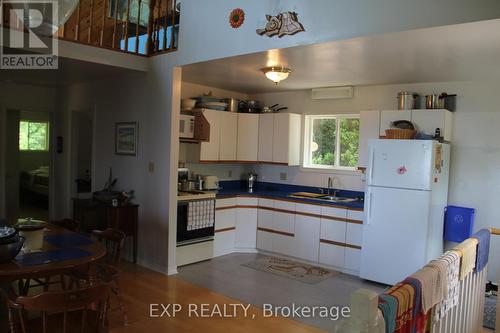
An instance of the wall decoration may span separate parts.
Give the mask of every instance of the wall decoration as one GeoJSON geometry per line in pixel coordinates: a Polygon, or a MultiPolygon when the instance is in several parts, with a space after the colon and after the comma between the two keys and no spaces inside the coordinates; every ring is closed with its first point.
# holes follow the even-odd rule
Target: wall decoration
{"type": "Polygon", "coordinates": [[[284,12],[277,15],[276,16],[266,15],[267,23],[265,28],[256,30],[257,34],[272,37],[276,35],[280,38],[286,35],[293,35],[299,32],[305,31],[304,27],[298,20],[297,13],[288,11],[289,12],[284,12]]]}
{"type": "Polygon", "coordinates": [[[120,123],[116,123],[115,130],[115,153],[119,155],[128,155],[137,156],[137,149],[138,135],[137,131],[138,127],[137,122],[122,122],[120,123]]]}
{"type": "Polygon", "coordinates": [[[245,16],[245,14],[243,10],[239,8],[237,8],[232,10],[229,16],[229,22],[231,26],[231,27],[236,29],[240,27],[244,22],[245,16]]]}

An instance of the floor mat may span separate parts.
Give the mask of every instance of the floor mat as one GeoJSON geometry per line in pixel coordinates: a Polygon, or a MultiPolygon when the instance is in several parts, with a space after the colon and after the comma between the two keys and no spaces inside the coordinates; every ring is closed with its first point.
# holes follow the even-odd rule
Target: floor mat
{"type": "Polygon", "coordinates": [[[323,268],[281,258],[265,256],[241,265],[257,270],[272,273],[281,276],[300,281],[309,284],[315,284],[341,273],[336,271],[323,268]]]}
{"type": "Polygon", "coordinates": [[[497,301],[497,296],[492,295],[485,298],[484,312],[483,323],[483,327],[495,330],[496,309],[497,301]]]}

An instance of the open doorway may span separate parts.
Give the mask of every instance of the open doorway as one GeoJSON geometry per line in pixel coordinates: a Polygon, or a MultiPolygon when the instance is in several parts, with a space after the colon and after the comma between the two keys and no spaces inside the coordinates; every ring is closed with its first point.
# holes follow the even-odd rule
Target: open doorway
{"type": "Polygon", "coordinates": [[[49,217],[50,173],[51,162],[50,143],[51,121],[49,112],[36,112],[8,109],[6,113],[6,212],[9,219],[30,217],[39,220],[47,221],[49,217]]]}
{"type": "Polygon", "coordinates": [[[73,198],[90,198],[93,190],[92,182],[93,168],[93,149],[94,127],[94,110],[75,110],[72,112],[71,139],[72,171],[71,175],[72,187],[71,193],[73,198]]]}

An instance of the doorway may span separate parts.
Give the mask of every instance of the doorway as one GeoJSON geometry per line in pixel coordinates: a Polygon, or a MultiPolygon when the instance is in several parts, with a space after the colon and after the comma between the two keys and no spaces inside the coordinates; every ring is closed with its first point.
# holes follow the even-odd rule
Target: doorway
{"type": "Polygon", "coordinates": [[[72,164],[71,181],[72,185],[71,192],[73,198],[91,198],[93,190],[93,173],[94,167],[93,163],[94,139],[94,110],[74,110],[71,114],[71,158],[72,164]]]}

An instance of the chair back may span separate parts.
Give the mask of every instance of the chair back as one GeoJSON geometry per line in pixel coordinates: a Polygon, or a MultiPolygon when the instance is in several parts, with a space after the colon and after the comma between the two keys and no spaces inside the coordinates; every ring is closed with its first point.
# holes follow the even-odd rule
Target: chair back
{"type": "Polygon", "coordinates": [[[117,229],[109,228],[105,230],[94,230],[92,233],[99,241],[104,243],[107,249],[106,263],[117,268],[120,266],[122,252],[126,235],[121,231],[117,229]]]}
{"type": "Polygon", "coordinates": [[[87,332],[91,329],[96,332],[107,332],[107,314],[110,286],[105,283],[96,285],[76,290],[58,291],[46,291],[34,296],[20,296],[16,298],[15,302],[17,306],[20,319],[21,327],[23,333],[29,333],[26,318],[26,312],[40,312],[42,316],[41,324],[44,333],[51,333],[55,331],[59,332],[61,325],[63,333],[76,331],[74,327],[81,326],[81,332],[87,332]],[[95,324],[91,321],[90,310],[95,316],[95,324]],[[61,313],[63,316],[62,324],[60,317],[61,313]],[[81,320],[75,320],[75,316],[81,320]],[[60,315],[56,319],[56,315],[60,315]]]}

